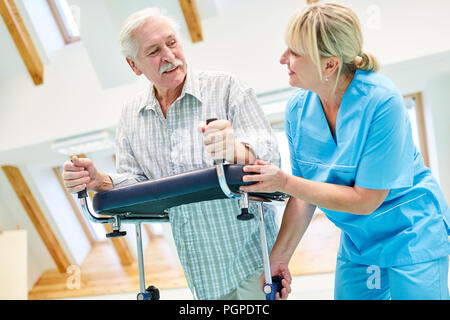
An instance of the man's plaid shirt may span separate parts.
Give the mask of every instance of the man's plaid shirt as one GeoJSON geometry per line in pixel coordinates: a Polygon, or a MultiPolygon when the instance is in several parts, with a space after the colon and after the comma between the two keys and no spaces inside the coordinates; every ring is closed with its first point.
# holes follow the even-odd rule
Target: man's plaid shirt
{"type": "MultiPolygon", "coordinates": [[[[212,166],[213,162],[206,153],[203,141],[203,135],[196,130],[200,122],[210,118],[228,119],[232,124],[236,139],[248,145],[258,158],[280,165],[280,158],[276,140],[252,89],[248,87],[232,75],[220,72],[197,72],[189,68],[187,78],[181,95],[168,110],[166,119],[163,115],[152,86],[124,106],[117,132],[117,151],[116,158],[117,174],[110,174],[115,187],[127,185],[141,181],[155,179],[212,166]]],[[[227,199],[195,203],[170,209],[169,214],[172,231],[180,260],[191,291],[200,299],[216,299],[234,290],[240,283],[262,267],[263,263],[257,219],[246,221],[240,221],[236,218],[240,212],[238,201],[234,199],[227,199]]],[[[266,234],[269,248],[273,246],[277,232],[273,209],[269,206],[264,205],[266,234]]],[[[249,209],[257,216],[256,205],[252,204],[249,209]]]]}

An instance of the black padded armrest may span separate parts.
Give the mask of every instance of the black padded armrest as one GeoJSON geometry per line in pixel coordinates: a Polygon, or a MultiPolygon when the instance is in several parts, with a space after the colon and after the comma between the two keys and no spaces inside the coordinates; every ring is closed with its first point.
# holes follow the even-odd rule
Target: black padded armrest
{"type": "MultiPolygon", "coordinates": [[[[227,198],[220,187],[215,166],[159,179],[141,182],[128,186],[113,189],[108,191],[97,193],[93,200],[93,206],[95,211],[99,214],[121,214],[125,213],[148,214],[159,214],[170,208],[186,204],[204,201],[223,199],[227,198]]],[[[245,165],[236,165],[224,165],[225,176],[229,187],[232,192],[238,192],[240,186],[253,184],[242,182],[242,176],[252,173],[244,173],[242,170],[245,165]]],[[[249,196],[257,197],[266,200],[282,200],[287,196],[281,193],[250,193],[249,196]]]]}

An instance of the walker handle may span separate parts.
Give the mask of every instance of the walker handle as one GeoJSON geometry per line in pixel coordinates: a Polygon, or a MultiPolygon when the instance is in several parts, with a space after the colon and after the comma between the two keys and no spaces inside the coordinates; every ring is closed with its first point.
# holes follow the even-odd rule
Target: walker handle
{"type": "Polygon", "coordinates": [[[281,291],[283,287],[281,281],[282,280],[281,276],[273,276],[272,279],[272,283],[266,283],[264,286],[264,292],[266,296],[266,300],[276,300],[276,293],[278,292],[281,298],[281,291]]]}
{"type": "Polygon", "coordinates": [[[77,193],[78,197],[78,199],[87,198],[88,196],[87,189],[85,189],[77,193]]]}
{"type": "MultiPolygon", "coordinates": [[[[224,163],[224,159],[218,159],[214,160],[214,165],[219,165],[224,163]]],[[[206,124],[208,125],[213,122],[219,120],[216,118],[211,118],[206,120],[206,124]]]]}
{"type": "Polygon", "coordinates": [[[216,118],[211,118],[206,120],[206,124],[209,125],[210,123],[219,120],[216,118]]]}
{"type": "MultiPolygon", "coordinates": [[[[88,196],[87,189],[85,189],[77,193],[78,197],[78,199],[87,198],[88,196]]],[[[73,162],[72,159],[71,162],[73,162]]]]}
{"type": "Polygon", "coordinates": [[[283,287],[281,280],[282,282],[282,277],[278,275],[277,276],[273,276],[272,279],[272,283],[276,285],[277,286],[276,291],[277,292],[280,294],[280,298],[281,296],[281,291],[283,287]]]}

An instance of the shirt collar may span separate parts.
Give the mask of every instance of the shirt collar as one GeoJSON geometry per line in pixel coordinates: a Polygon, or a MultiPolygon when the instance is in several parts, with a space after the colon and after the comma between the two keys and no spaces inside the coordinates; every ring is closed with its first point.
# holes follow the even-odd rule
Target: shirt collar
{"type": "MultiPolygon", "coordinates": [[[[200,102],[202,102],[201,95],[199,79],[198,79],[196,71],[188,67],[187,68],[187,74],[186,78],[181,95],[177,100],[180,100],[184,98],[186,94],[188,94],[194,97],[200,102]]],[[[143,103],[139,109],[138,109],[140,113],[143,110],[152,110],[156,111],[157,101],[153,84],[151,82],[148,91],[147,99],[144,99],[143,103]]]]}

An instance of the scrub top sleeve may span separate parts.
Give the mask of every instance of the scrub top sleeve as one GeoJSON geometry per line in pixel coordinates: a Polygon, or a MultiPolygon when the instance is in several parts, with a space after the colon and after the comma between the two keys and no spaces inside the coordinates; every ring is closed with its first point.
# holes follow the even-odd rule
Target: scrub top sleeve
{"type": "Polygon", "coordinates": [[[290,162],[293,176],[301,177],[301,172],[296,159],[295,152],[296,149],[293,136],[292,128],[294,128],[297,126],[293,126],[292,122],[296,122],[296,119],[292,119],[296,113],[291,111],[295,106],[296,103],[294,99],[290,99],[287,104],[285,115],[285,129],[286,135],[288,142],[290,154],[290,162]]]}
{"type": "Polygon", "coordinates": [[[412,186],[414,174],[414,151],[415,149],[412,137],[411,127],[408,114],[403,103],[403,97],[399,94],[395,94],[384,103],[377,106],[368,130],[368,134],[366,139],[358,166],[355,180],[355,184],[361,187],[371,189],[381,189],[385,190],[412,186]]]}

